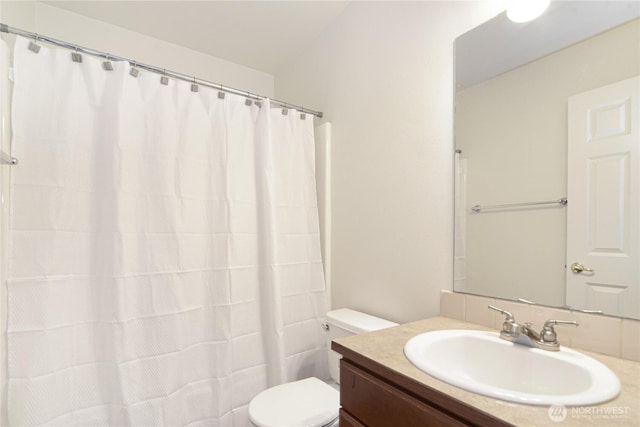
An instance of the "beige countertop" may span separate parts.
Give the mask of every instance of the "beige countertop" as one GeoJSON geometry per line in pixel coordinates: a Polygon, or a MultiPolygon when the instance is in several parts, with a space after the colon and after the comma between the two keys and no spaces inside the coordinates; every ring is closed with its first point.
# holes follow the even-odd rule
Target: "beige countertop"
{"type": "Polygon", "coordinates": [[[403,349],[406,342],[415,335],[434,330],[455,329],[492,330],[482,326],[443,317],[435,317],[378,331],[337,339],[336,343],[404,376],[408,377],[477,409],[504,421],[519,426],[560,426],[564,427],[585,426],[640,426],[640,363],[576,349],[609,367],[618,377],[622,383],[621,392],[617,398],[601,404],[587,407],[566,408],[566,418],[561,422],[555,422],[549,417],[549,407],[524,405],[498,400],[463,390],[443,382],[419,370],[404,356],[403,349]]]}

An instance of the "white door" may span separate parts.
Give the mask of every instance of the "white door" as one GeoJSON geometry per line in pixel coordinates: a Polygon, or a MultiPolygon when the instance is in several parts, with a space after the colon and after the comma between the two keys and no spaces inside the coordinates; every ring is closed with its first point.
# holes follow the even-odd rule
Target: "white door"
{"type": "Polygon", "coordinates": [[[640,314],[640,213],[639,205],[640,192],[640,76],[570,97],[568,104],[568,187],[567,234],[567,305],[581,309],[601,310],[607,314],[638,318],[640,314]],[[581,263],[586,269],[581,272],[573,272],[571,266],[575,263],[581,263]]]}

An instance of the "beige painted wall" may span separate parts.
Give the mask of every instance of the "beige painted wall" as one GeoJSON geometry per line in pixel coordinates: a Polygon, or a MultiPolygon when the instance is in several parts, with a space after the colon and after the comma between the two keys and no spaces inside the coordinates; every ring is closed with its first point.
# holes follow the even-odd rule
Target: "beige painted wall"
{"type": "MultiPolygon", "coordinates": [[[[217,83],[270,97],[274,97],[274,76],[190,49],[77,14],[36,1],[28,0],[13,1],[1,0],[0,5],[0,22],[20,29],[34,32],[138,61],[170,70],[180,72],[217,83]]],[[[12,40],[13,36],[3,35],[3,38],[12,40]]]]}
{"type": "Polygon", "coordinates": [[[276,73],[276,97],[321,109],[332,124],[332,308],[349,307],[400,322],[436,315],[439,311],[439,292],[452,286],[453,163],[452,114],[453,95],[452,46],[455,37],[499,13],[502,9],[499,1],[467,2],[428,1],[424,2],[353,2],[334,25],[295,59],[276,73]]]}
{"type": "MultiPolygon", "coordinates": [[[[458,93],[456,101],[456,147],[462,149],[462,158],[467,158],[467,206],[512,203],[558,199],[567,195],[567,97],[640,74],[640,20],[636,20],[458,93]]],[[[541,304],[561,307],[565,302],[566,208],[551,208],[479,213],[467,213],[466,263],[467,267],[467,292],[510,299],[523,298],[541,304]]]]}

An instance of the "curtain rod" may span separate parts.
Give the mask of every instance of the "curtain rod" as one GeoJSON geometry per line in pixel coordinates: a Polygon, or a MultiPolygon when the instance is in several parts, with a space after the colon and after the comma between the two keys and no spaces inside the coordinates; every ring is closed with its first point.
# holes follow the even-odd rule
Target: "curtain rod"
{"type": "MultiPolygon", "coordinates": [[[[247,98],[259,101],[268,98],[258,95],[201,79],[181,73],[138,62],[131,59],[121,57],[100,51],[35,33],[19,29],[0,23],[0,32],[13,34],[29,38],[38,41],[42,41],[73,50],[109,60],[124,61],[135,67],[143,69],[177,79],[193,83],[220,90],[225,92],[243,96],[247,98]]],[[[280,101],[271,99],[270,103],[286,108],[293,108],[303,113],[310,114],[320,118],[323,118],[323,113],[280,101]]]]}

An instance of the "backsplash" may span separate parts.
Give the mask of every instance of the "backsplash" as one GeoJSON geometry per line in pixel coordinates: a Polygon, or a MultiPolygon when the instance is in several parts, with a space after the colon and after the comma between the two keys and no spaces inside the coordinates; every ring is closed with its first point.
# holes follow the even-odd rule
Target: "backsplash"
{"type": "Polygon", "coordinates": [[[550,319],[563,320],[576,320],[581,326],[560,326],[556,327],[559,342],[566,347],[576,348],[640,362],[640,321],[636,320],[618,318],[594,314],[587,314],[564,309],[558,309],[505,300],[441,290],[440,312],[442,316],[478,324],[499,330],[503,322],[503,315],[487,308],[488,305],[493,305],[512,313],[518,323],[531,322],[535,329],[541,329],[545,321],[550,319]]]}

